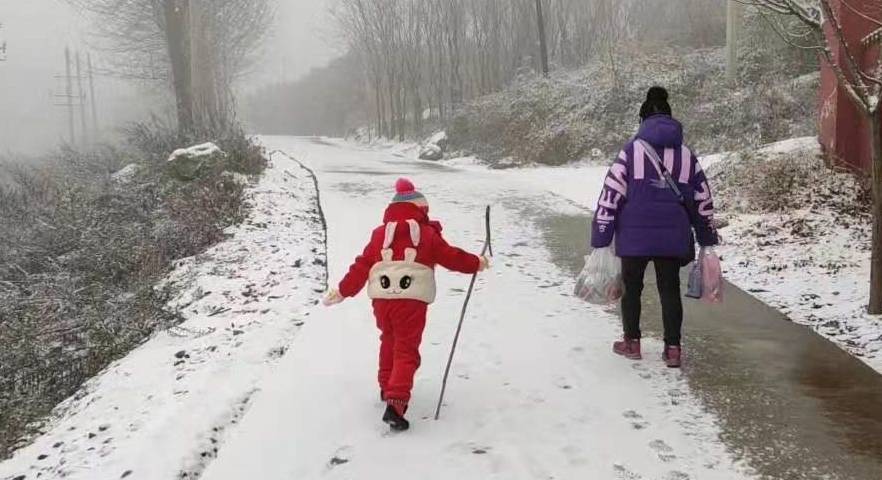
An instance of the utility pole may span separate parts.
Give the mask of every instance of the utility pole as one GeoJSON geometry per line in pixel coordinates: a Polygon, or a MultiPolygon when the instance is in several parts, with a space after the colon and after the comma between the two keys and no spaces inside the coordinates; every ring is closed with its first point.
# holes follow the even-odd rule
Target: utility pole
{"type": "MultiPolygon", "coordinates": [[[[1,38],[3,37],[0,37],[0,62],[2,62],[6,61],[7,55],[6,57],[7,51],[7,45],[6,41],[1,38]]],[[[2,22],[1,24],[0,22],[0,30],[2,30],[3,26],[2,22]]]]}
{"type": "Polygon", "coordinates": [[[542,7],[542,0],[536,0],[536,4],[538,24],[540,51],[543,75],[547,77],[549,74],[549,65],[547,44],[546,35],[545,24],[542,7]]]}
{"type": "Polygon", "coordinates": [[[727,67],[726,71],[727,79],[730,84],[735,84],[738,79],[739,65],[738,50],[738,46],[741,35],[741,27],[744,10],[744,5],[738,0],[728,0],[727,13],[727,44],[726,48],[727,58],[727,67]]]}
{"type": "Polygon", "coordinates": [[[90,94],[91,112],[92,117],[93,137],[97,140],[98,138],[99,126],[97,112],[95,91],[94,84],[94,75],[93,66],[90,53],[88,53],[87,57],[88,77],[90,94]]]}
{"type": "MultiPolygon", "coordinates": [[[[61,107],[67,109],[69,136],[70,145],[76,145],[75,113],[74,109],[79,108],[84,112],[85,106],[85,96],[82,83],[81,67],[79,63],[79,56],[77,53],[77,79],[79,87],[79,94],[75,96],[73,82],[75,78],[72,71],[73,65],[70,47],[65,47],[65,73],[62,75],[55,75],[55,79],[60,80],[64,82],[63,93],[56,93],[58,88],[49,91],[49,95],[52,100],[54,106],[61,107]]],[[[85,113],[82,113],[83,135],[83,139],[86,140],[85,121],[85,113]]]]}
{"type": "Polygon", "coordinates": [[[83,84],[83,78],[82,71],[80,54],[78,50],[75,55],[77,87],[77,96],[79,100],[79,105],[81,129],[81,134],[83,146],[86,146],[89,142],[88,130],[86,112],[86,96],[83,84]]]}
{"type": "Polygon", "coordinates": [[[73,92],[71,72],[71,59],[70,48],[66,46],[65,51],[66,70],[65,79],[65,105],[68,109],[68,114],[70,138],[71,145],[74,145],[76,142],[74,124],[73,97],[73,92]]]}

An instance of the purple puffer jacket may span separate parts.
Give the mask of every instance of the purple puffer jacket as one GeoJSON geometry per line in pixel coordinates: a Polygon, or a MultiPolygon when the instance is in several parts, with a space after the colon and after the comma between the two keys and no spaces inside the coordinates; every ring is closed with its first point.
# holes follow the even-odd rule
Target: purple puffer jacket
{"type": "Polygon", "coordinates": [[[608,172],[592,225],[592,248],[608,247],[615,237],[617,255],[621,257],[663,257],[684,258],[690,256],[693,226],[696,238],[701,247],[718,244],[718,237],[713,225],[713,203],[710,189],[700,164],[689,148],[683,145],[683,128],[678,121],[667,115],[652,115],[643,122],[635,139],[626,145],[608,172]],[[641,143],[636,139],[641,139],[653,147],[684,195],[693,196],[698,215],[692,226],[686,210],[676,195],[654,168],[641,143]]]}

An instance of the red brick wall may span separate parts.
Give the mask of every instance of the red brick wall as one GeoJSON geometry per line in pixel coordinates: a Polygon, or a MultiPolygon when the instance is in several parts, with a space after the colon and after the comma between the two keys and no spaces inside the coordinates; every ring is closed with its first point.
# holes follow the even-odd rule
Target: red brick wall
{"type": "MultiPolygon", "coordinates": [[[[871,167],[870,132],[867,119],[855,105],[845,90],[841,88],[832,69],[826,65],[822,67],[819,118],[820,141],[824,150],[837,164],[868,173],[871,167]]],[[[861,40],[870,33],[877,29],[878,25],[847,8],[838,0],[829,0],[843,24],[846,41],[851,51],[866,68],[878,61],[878,47],[866,48],[861,45],[861,40]]],[[[848,0],[849,4],[856,9],[882,21],[882,8],[878,0],[848,0]]],[[[838,45],[835,41],[830,45],[837,60],[845,58],[845,46],[838,45]]],[[[828,24],[828,38],[836,39],[828,24]]]]}

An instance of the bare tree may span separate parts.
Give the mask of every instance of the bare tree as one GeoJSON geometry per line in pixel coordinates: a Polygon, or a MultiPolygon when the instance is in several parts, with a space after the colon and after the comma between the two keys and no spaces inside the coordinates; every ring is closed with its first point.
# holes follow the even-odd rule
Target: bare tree
{"type": "Polygon", "coordinates": [[[873,45],[882,34],[882,6],[875,5],[875,10],[859,9],[848,0],[838,0],[843,8],[878,27],[876,31],[856,44],[848,41],[841,16],[837,16],[832,0],[746,0],[745,3],[779,14],[791,15],[799,19],[805,30],[798,32],[779,30],[783,37],[796,46],[815,51],[836,76],[839,86],[863,115],[871,130],[873,212],[872,249],[869,312],[873,314],[882,314],[882,113],[879,108],[882,95],[882,51],[878,50],[875,61],[863,61],[873,45]]]}
{"type": "MultiPolygon", "coordinates": [[[[420,134],[425,109],[442,121],[462,103],[476,97],[497,91],[518,75],[530,70],[544,71],[549,63],[577,66],[598,58],[608,65],[613,78],[617,80],[617,59],[623,48],[649,31],[677,31],[680,36],[690,36],[681,29],[667,29],[657,23],[658,14],[669,11],[671,2],[693,7],[695,28],[706,28],[702,18],[715,15],[725,20],[723,0],[337,0],[333,13],[342,38],[361,63],[366,76],[365,100],[372,110],[378,135],[401,138],[407,132],[420,134]],[[539,12],[544,16],[546,35],[540,35],[539,12]],[[537,48],[537,38],[547,37],[546,48],[537,48]]],[[[725,22],[719,22],[721,33],[725,22]]]]}
{"type": "Polygon", "coordinates": [[[543,11],[542,0],[536,0],[536,7],[539,43],[541,63],[543,75],[548,76],[549,74],[549,64],[547,42],[545,22],[543,11]]]}
{"type": "Polygon", "coordinates": [[[172,85],[176,99],[179,130],[183,133],[222,127],[230,123],[234,114],[232,88],[233,82],[252,66],[261,43],[267,34],[273,15],[270,0],[66,0],[76,7],[92,14],[100,48],[109,54],[111,72],[124,77],[152,81],[166,81],[172,85]]]}

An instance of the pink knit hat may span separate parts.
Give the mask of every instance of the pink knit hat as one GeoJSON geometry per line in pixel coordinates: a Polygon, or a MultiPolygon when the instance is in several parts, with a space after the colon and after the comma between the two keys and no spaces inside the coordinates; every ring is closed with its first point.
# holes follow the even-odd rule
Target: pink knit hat
{"type": "Polygon", "coordinates": [[[403,178],[399,178],[395,183],[396,194],[391,203],[411,203],[427,211],[429,207],[427,200],[424,195],[417,191],[414,185],[409,179],[403,178]]]}

